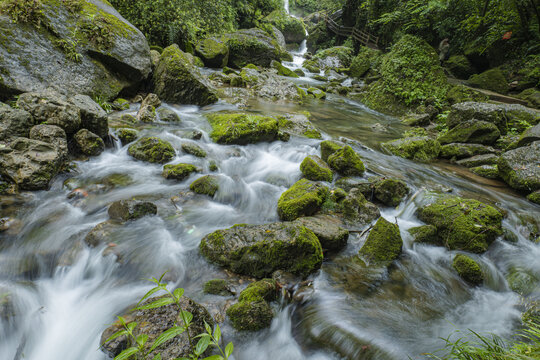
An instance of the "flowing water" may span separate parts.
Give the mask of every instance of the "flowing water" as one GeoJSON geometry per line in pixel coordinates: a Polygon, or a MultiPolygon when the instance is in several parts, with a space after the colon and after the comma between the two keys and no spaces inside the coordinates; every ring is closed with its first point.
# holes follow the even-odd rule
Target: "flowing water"
{"type": "MultiPolygon", "coordinates": [[[[218,164],[223,184],[213,199],[188,193],[189,185],[199,174],[177,184],[161,178],[161,166],[135,161],[119,143],[98,157],[78,162],[75,173],[58,177],[49,190],[1,200],[0,217],[9,215],[20,221],[20,227],[11,233],[0,233],[0,293],[9,294],[0,298],[0,359],[61,360],[95,360],[108,358],[98,349],[101,332],[123,311],[138,300],[150,286],[142,279],[157,276],[168,270],[166,279],[172,286],[184,286],[187,295],[214,309],[223,305],[222,298],[203,294],[201,287],[205,281],[226,276],[220,269],[207,263],[198,251],[198,245],[204,234],[239,223],[261,224],[278,220],[276,209],[279,195],[300,178],[299,165],[306,155],[319,153],[319,140],[292,137],[290,141],[241,146],[223,146],[211,142],[205,114],[236,107],[222,102],[205,108],[169,105],[183,120],[180,124],[158,123],[143,127],[141,135],[154,135],[171,142],[178,150],[191,130],[202,130],[204,138],[199,143],[218,164]],[[90,248],[83,241],[85,235],[97,224],[108,219],[107,207],[112,201],[134,197],[156,202],[159,215],[131,222],[100,247],[90,248]],[[69,200],[67,196],[74,187],[85,189],[89,196],[69,200]]],[[[405,180],[413,190],[411,196],[397,208],[382,208],[384,218],[398,221],[404,241],[404,254],[396,267],[380,286],[368,293],[362,285],[362,275],[348,259],[359,250],[366,239],[354,234],[343,251],[325,260],[321,271],[311,276],[312,292],[302,306],[284,302],[274,305],[276,317],[270,328],[255,334],[238,334],[225,323],[223,329],[227,340],[235,343],[235,359],[392,359],[421,358],[421,354],[444,346],[441,338],[469,329],[509,336],[518,324],[521,310],[519,296],[509,290],[504,275],[513,267],[519,267],[540,278],[540,245],[532,243],[523,236],[522,216],[538,223],[539,208],[510,191],[502,183],[482,179],[449,164],[426,165],[383,154],[378,143],[399,137],[404,128],[397,119],[373,112],[361,104],[330,94],[325,102],[312,102],[303,106],[251,103],[251,111],[274,115],[307,109],[326,138],[345,136],[364,160],[369,173],[395,177],[405,180]],[[453,253],[443,248],[414,244],[406,229],[421,224],[413,213],[434,194],[449,190],[458,195],[498,205],[508,213],[503,225],[518,234],[517,244],[498,239],[485,254],[476,257],[489,276],[484,286],[472,289],[459,279],[451,267],[453,253]],[[360,355],[365,349],[373,349],[371,358],[360,355]]],[[[208,172],[209,161],[180,153],[171,163],[187,162],[198,165],[208,172]]],[[[291,68],[301,67],[304,48],[297,52],[291,68]]],[[[317,83],[309,77],[297,81],[317,83]]]]}

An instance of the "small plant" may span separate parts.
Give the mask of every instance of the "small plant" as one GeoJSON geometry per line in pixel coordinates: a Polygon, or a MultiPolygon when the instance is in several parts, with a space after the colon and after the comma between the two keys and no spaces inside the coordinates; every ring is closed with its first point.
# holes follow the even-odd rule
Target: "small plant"
{"type": "Polygon", "coordinates": [[[81,62],[82,60],[82,54],[78,53],[76,48],[77,42],[73,40],[69,39],[55,39],[52,43],[63,51],[67,58],[77,63],[81,62]]]}
{"type": "Polygon", "coordinates": [[[80,12],[83,8],[84,0],[62,0],[63,3],[67,10],[72,13],[76,13],[80,12]]]}
{"type": "Polygon", "coordinates": [[[105,100],[102,95],[95,95],[93,98],[94,101],[107,113],[113,112],[112,111],[113,109],[113,105],[105,100]]]}
{"type": "MultiPolygon", "coordinates": [[[[192,353],[187,357],[180,358],[175,360],[199,360],[209,347],[215,347],[220,354],[206,357],[202,360],[227,360],[232,355],[234,347],[232,343],[228,343],[224,349],[220,346],[221,335],[220,326],[216,324],[214,331],[206,322],[205,325],[206,332],[196,336],[195,338],[199,338],[197,344],[193,345],[193,340],[188,330],[189,326],[192,324],[193,314],[182,309],[180,302],[184,293],[184,289],[178,288],[172,292],[169,291],[166,284],[162,282],[165,273],[158,279],[152,278],[150,281],[157,285],[146,293],[140,300],[137,307],[132,310],[146,310],[158,308],[172,304],[176,304],[179,310],[178,321],[169,329],[165,331],[156,338],[151,346],[147,346],[148,338],[148,334],[134,335],[134,329],[138,326],[136,322],[126,323],[125,319],[119,316],[118,318],[124,328],[117,332],[107,339],[103,344],[122,336],[126,336],[131,346],[121,352],[114,360],[126,360],[131,359],[144,360],[149,359],[150,354],[156,350],[159,350],[160,346],[177,336],[185,332],[187,334],[192,353]],[[139,306],[144,300],[159,292],[165,292],[166,296],[145,305],[139,306]]],[[[151,360],[161,360],[161,356],[159,352],[151,360]]]]}
{"type": "Polygon", "coordinates": [[[103,50],[111,48],[114,44],[114,35],[109,22],[105,17],[97,15],[92,15],[82,20],[77,29],[88,39],[88,41],[92,44],[97,48],[103,50]]]}
{"type": "Polygon", "coordinates": [[[40,0],[4,0],[0,5],[0,14],[5,14],[9,16],[14,22],[19,23],[26,23],[33,24],[36,28],[40,28],[43,20],[42,5],[40,0]]]}

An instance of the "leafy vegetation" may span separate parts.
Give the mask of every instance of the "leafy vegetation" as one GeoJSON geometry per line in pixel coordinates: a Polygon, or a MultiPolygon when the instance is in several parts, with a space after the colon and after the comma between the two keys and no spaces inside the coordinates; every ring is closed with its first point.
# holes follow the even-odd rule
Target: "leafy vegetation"
{"type": "Polygon", "coordinates": [[[43,15],[42,10],[42,4],[40,0],[0,0],[0,14],[5,14],[9,16],[14,22],[21,23],[26,23],[31,24],[39,28],[41,27],[43,15]]]}

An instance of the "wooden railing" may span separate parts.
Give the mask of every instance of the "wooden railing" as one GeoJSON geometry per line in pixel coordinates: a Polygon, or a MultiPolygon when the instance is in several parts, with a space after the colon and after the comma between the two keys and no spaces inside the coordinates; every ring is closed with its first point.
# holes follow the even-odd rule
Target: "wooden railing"
{"type": "Polygon", "coordinates": [[[366,32],[355,27],[347,27],[337,24],[335,20],[339,19],[342,14],[342,9],[332,14],[325,14],[325,20],[327,28],[331,31],[339,36],[347,37],[351,37],[363,46],[372,48],[374,49],[378,49],[378,45],[379,37],[376,37],[366,32]]]}

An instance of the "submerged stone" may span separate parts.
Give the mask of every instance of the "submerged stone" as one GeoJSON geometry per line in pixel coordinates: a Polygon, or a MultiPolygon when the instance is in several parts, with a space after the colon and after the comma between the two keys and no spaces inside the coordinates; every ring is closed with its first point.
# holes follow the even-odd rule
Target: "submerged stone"
{"type": "Polygon", "coordinates": [[[191,143],[184,143],[180,146],[185,153],[190,154],[197,157],[202,158],[206,157],[207,155],[206,151],[199,146],[195,144],[191,143]]]}

